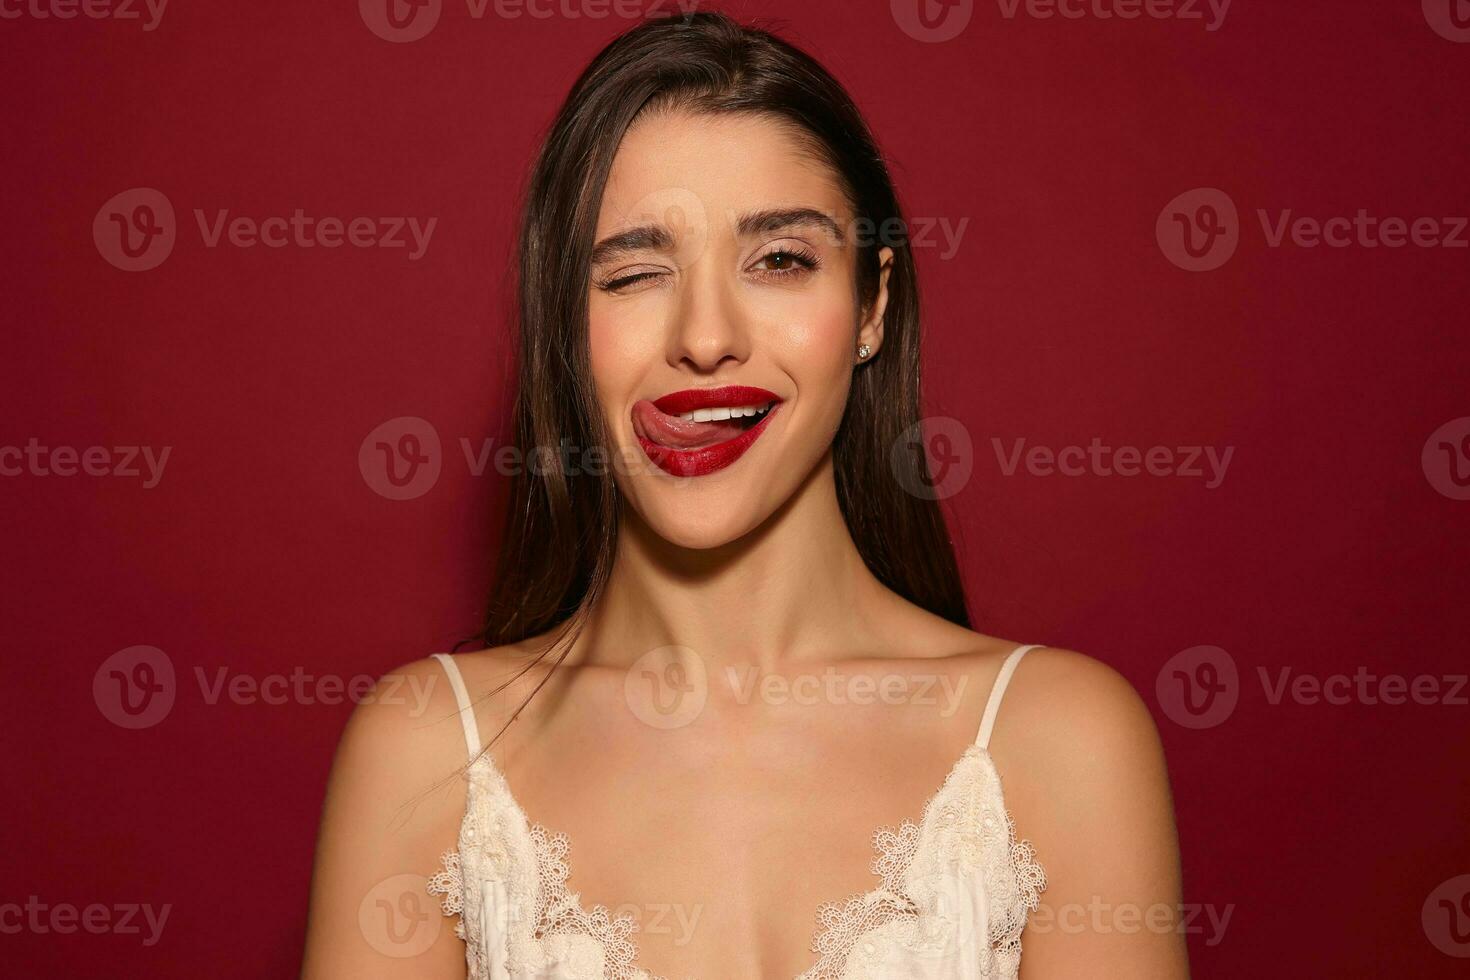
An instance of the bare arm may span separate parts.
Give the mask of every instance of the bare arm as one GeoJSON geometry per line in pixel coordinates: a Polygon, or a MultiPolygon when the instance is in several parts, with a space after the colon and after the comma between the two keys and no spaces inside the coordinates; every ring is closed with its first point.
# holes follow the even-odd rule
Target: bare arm
{"type": "Polygon", "coordinates": [[[1097,661],[1067,650],[1035,650],[1018,671],[996,728],[997,761],[1007,785],[1008,803],[1015,785],[1018,835],[1032,839],[1049,881],[1023,935],[1023,980],[1063,980],[1082,976],[1134,980],[1186,980],[1189,974],[1181,916],[1181,880],[1178,844],[1166,768],[1158,733],[1146,705],[1123,677],[1097,661]]]}
{"type": "Polygon", "coordinates": [[[465,801],[464,784],[456,772],[466,753],[451,691],[437,662],[424,659],[386,675],[354,711],[341,738],[329,781],[313,875],[303,971],[303,980],[395,980],[399,978],[461,978],[465,976],[464,944],[454,934],[455,919],[443,916],[437,898],[426,891],[427,878],[438,870],[441,853],[453,847],[465,801]]]}

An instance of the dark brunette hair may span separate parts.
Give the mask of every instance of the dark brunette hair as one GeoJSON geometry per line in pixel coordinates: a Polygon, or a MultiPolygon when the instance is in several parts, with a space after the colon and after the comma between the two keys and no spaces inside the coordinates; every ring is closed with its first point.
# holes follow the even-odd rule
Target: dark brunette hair
{"type": "MultiPolygon", "coordinates": [[[[848,93],[813,58],[764,29],[741,25],[721,13],[701,12],[645,21],[605,46],[576,81],[539,153],[527,186],[519,235],[518,384],[513,411],[514,442],[527,454],[539,453],[537,466],[520,468],[513,485],[484,627],[472,640],[491,646],[516,643],[561,626],[535,663],[564,640],[563,659],[608,580],[618,535],[619,495],[612,476],[569,472],[559,446],[611,446],[590,375],[587,318],[591,250],[605,182],[623,134],[639,114],[671,108],[702,113],[756,113],[793,125],[839,176],[861,228],[903,228],[902,214],[880,151],[848,93]]],[[[894,450],[920,419],[919,302],[914,261],[905,234],[859,242],[857,295],[865,309],[877,293],[880,246],[894,248],[881,354],[858,368],[833,449],[836,488],[842,513],[858,550],[875,576],[895,593],[955,623],[969,626],[963,587],[939,504],[909,490],[928,485],[924,454],[894,450]]]]}

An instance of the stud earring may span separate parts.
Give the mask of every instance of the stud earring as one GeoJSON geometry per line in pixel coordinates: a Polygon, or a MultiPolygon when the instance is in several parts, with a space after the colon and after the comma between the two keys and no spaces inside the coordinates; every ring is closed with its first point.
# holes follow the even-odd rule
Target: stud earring
{"type": "Polygon", "coordinates": [[[870,345],[864,344],[859,347],[857,352],[859,359],[866,359],[871,353],[870,345]]]}

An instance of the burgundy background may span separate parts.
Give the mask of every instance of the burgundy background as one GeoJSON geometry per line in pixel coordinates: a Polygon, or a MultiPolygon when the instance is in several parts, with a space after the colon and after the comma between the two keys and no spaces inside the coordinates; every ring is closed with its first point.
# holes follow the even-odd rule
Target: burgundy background
{"type": "MultiPolygon", "coordinates": [[[[849,85],[885,146],[911,218],[971,219],[956,257],[922,248],[929,413],[960,418],[975,439],[975,478],[950,502],[979,629],[1083,650],[1120,668],[1155,708],[1172,768],[1189,902],[1236,907],[1222,942],[1190,938],[1195,976],[1462,976],[1466,964],[1433,948],[1419,918],[1431,889],[1470,868],[1470,708],[1268,703],[1255,672],[1464,674],[1470,505],[1436,493],[1420,467],[1421,446],[1442,423],[1467,414],[1467,250],[1266,247],[1254,209],[1309,215],[1464,216],[1470,49],[1431,32],[1418,0],[1237,0],[1217,32],[1198,21],[1006,18],[986,0],[957,40],[923,44],[901,31],[882,0],[721,4],[739,17],[773,16],[849,85]],[[1095,435],[1111,445],[1236,447],[1224,484],[1208,491],[1197,478],[1002,475],[989,440],[1084,446],[1095,435]],[[1240,250],[1217,272],[1185,273],[1164,258],[1153,228],[1166,202],[1192,187],[1221,187],[1241,209],[1240,250]],[[1240,705],[1223,725],[1195,732],[1167,718],[1154,685],[1165,660],[1200,643],[1224,647],[1241,669],[1240,705]]],[[[517,188],[539,138],[577,71],[628,20],[471,18],[457,0],[423,41],[391,45],[368,30],[353,3],[173,3],[155,32],[121,21],[0,19],[6,364],[0,445],[172,446],[162,483],[146,491],[135,478],[4,476],[7,838],[1,901],[173,904],[159,944],[119,935],[0,935],[7,975],[278,977],[297,971],[319,804],[334,745],[351,705],[204,703],[192,672],[373,674],[451,645],[475,625],[493,544],[498,481],[469,475],[457,441],[504,434],[506,268],[517,188]],[[310,215],[438,217],[428,254],[410,262],[402,249],[204,248],[192,209],[264,218],[302,208],[310,215]],[[179,699],[164,722],[139,732],[114,727],[93,702],[91,681],[103,659],[135,643],[161,647],[179,670],[179,699]],[[104,201],[133,186],[163,190],[178,213],[178,245],[158,269],[128,274],[102,260],[90,229],[104,201]],[[366,433],[397,415],[427,418],[444,440],[443,475],[421,498],[391,502],[370,489],[356,463],[366,433]]]]}

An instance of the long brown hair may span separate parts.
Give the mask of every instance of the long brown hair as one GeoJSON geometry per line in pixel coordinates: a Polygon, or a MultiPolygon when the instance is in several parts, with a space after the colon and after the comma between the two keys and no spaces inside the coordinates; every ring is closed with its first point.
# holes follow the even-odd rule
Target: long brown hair
{"type": "MultiPolygon", "coordinates": [[[[590,375],[587,322],[590,258],[604,185],[622,136],[640,113],[673,107],[699,113],[758,113],[791,123],[839,175],[861,228],[906,228],[885,164],[865,122],[844,88],[810,56],[763,29],[741,25],[721,13],[703,12],[644,21],[607,45],[577,79],[539,153],[526,188],[518,245],[518,384],[513,410],[514,443],[525,453],[537,453],[537,465],[517,468],[482,631],[465,641],[494,646],[516,643],[560,627],[529,668],[562,643],[564,659],[610,575],[618,534],[619,493],[611,476],[568,471],[560,446],[611,446],[590,375]]],[[[867,566],[885,587],[955,624],[970,625],[962,583],[939,504],[906,489],[928,485],[925,454],[894,450],[920,419],[919,301],[914,260],[905,234],[859,241],[857,293],[865,308],[876,295],[881,245],[894,248],[880,357],[859,366],[833,447],[836,491],[846,524],[867,566]]]]}

